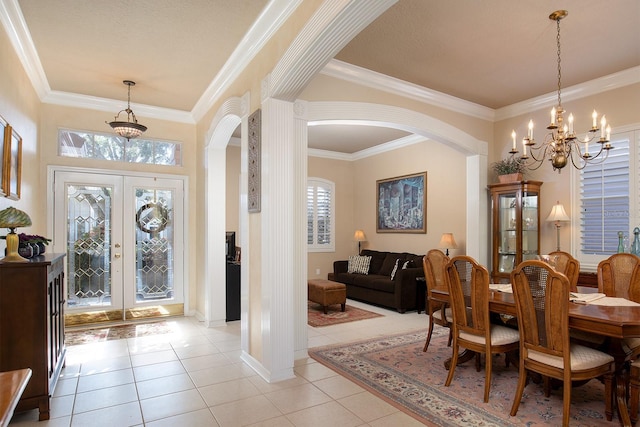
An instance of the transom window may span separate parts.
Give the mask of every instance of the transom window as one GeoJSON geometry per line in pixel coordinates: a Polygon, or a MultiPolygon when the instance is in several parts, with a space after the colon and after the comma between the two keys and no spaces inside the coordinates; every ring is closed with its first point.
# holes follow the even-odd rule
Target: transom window
{"type": "Polygon", "coordinates": [[[308,178],[307,191],[307,201],[308,235],[307,240],[309,252],[328,252],[335,251],[334,201],[335,185],[333,182],[319,178],[308,178]]]}
{"type": "Polygon", "coordinates": [[[133,139],[129,140],[112,134],[106,134],[60,129],[58,135],[58,151],[60,156],[134,163],[181,166],[181,144],[177,142],[141,139],[133,139]]]}

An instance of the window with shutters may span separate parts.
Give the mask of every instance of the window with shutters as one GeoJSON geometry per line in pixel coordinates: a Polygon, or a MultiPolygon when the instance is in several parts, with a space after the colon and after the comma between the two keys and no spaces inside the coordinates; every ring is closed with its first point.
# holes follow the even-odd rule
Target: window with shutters
{"type": "Polygon", "coordinates": [[[330,252],[335,250],[334,200],[335,184],[330,181],[318,178],[308,178],[307,191],[307,234],[308,252],[330,252]]]}
{"type": "Polygon", "coordinates": [[[640,178],[640,169],[637,158],[640,142],[640,131],[632,130],[611,135],[612,148],[606,161],[600,164],[589,165],[579,172],[579,214],[572,219],[579,221],[575,227],[579,228],[578,259],[586,266],[595,267],[599,261],[618,251],[618,232],[622,231],[627,245],[633,238],[632,229],[638,225],[640,208],[636,194],[637,183],[640,178]]]}

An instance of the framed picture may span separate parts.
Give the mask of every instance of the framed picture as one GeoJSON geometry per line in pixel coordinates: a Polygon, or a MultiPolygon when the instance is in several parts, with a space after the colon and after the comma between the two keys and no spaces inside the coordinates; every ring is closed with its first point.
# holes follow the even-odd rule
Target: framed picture
{"type": "Polygon", "coordinates": [[[420,173],[376,181],[377,189],[377,233],[426,233],[426,198],[427,172],[420,173]]]}
{"type": "Polygon", "coordinates": [[[2,160],[0,168],[0,197],[5,196],[4,187],[5,166],[4,157],[5,147],[6,141],[10,140],[10,134],[7,138],[7,132],[9,127],[6,121],[0,116],[0,152],[2,155],[2,160]]]}
{"type": "Polygon", "coordinates": [[[16,131],[9,125],[7,125],[4,132],[3,163],[2,190],[5,194],[5,196],[13,200],[20,200],[21,173],[22,153],[22,139],[16,131]]]}

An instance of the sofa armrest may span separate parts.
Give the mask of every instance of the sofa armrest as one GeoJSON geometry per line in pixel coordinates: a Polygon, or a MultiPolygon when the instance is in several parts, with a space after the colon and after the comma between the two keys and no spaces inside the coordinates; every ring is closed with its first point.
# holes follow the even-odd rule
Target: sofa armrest
{"type": "Polygon", "coordinates": [[[401,313],[407,310],[411,310],[417,307],[417,287],[416,278],[424,276],[423,268],[421,267],[414,268],[400,269],[398,270],[394,279],[395,285],[395,297],[396,305],[401,313]]]}
{"type": "Polygon", "coordinates": [[[348,269],[348,261],[346,260],[340,260],[338,261],[334,261],[333,266],[334,274],[341,273],[347,273],[348,269]]]}

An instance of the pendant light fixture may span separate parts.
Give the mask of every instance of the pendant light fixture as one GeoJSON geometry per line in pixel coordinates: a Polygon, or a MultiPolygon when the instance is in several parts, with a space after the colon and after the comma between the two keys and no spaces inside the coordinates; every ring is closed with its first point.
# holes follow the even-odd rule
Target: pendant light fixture
{"type": "Polygon", "coordinates": [[[108,123],[118,135],[127,139],[133,139],[138,137],[147,130],[147,127],[138,123],[135,115],[130,106],[130,95],[131,87],[135,85],[135,82],[130,80],[124,80],[123,83],[128,86],[128,91],[127,108],[118,112],[113,121],[108,123]],[[126,112],[127,116],[127,121],[119,121],[118,119],[121,113],[126,112]]]}
{"type": "MultiPolygon", "coordinates": [[[[557,10],[549,15],[550,20],[557,21],[557,105],[551,111],[551,122],[546,128],[549,132],[541,143],[537,144],[533,135],[534,122],[529,120],[527,136],[522,139],[523,154],[519,157],[528,169],[534,170],[539,168],[546,159],[550,161],[554,171],[556,170],[560,173],[570,160],[575,168],[581,170],[588,164],[600,164],[607,158],[609,150],[613,148],[610,142],[611,127],[607,123],[604,114],[599,121],[597,112],[593,110],[591,126],[581,140],[574,131],[574,117],[570,113],[565,124],[564,111],[561,101],[561,55],[560,32],[560,21],[568,15],[568,10],[557,10]],[[593,141],[596,143],[590,147],[595,150],[590,152],[589,143],[593,141]]],[[[511,135],[513,144],[510,153],[513,157],[518,152],[516,145],[516,134],[515,129],[511,135]]]]}

